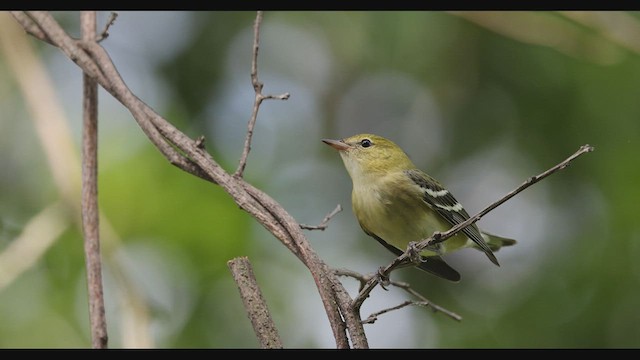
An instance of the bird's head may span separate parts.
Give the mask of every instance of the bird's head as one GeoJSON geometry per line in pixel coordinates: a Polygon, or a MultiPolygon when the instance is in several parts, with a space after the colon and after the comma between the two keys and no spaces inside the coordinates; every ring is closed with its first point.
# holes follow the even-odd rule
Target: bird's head
{"type": "Polygon", "coordinates": [[[410,169],[415,167],[404,151],[397,145],[393,142],[380,136],[371,134],[359,134],[340,140],[326,139],[322,139],[323,142],[329,145],[338,151],[342,158],[345,166],[351,177],[355,182],[356,180],[371,177],[378,177],[385,173],[401,170],[410,169]]]}

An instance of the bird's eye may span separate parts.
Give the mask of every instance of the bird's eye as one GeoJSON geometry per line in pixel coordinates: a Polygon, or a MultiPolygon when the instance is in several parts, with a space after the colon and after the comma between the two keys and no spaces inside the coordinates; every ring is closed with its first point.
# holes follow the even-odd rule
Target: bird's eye
{"type": "Polygon", "coordinates": [[[363,148],[367,148],[371,146],[372,144],[371,140],[367,139],[363,139],[360,143],[363,148]]]}

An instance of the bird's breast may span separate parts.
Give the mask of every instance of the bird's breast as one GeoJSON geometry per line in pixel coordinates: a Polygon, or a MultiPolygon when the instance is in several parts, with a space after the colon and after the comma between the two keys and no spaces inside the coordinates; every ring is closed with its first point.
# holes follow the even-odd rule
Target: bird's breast
{"type": "MultiPolygon", "coordinates": [[[[353,210],[361,226],[390,244],[404,251],[411,241],[417,241],[429,237],[436,231],[446,231],[452,226],[443,219],[422,200],[422,195],[419,188],[408,186],[397,186],[400,184],[371,183],[353,187],[352,200],[353,210]]],[[[461,246],[466,242],[466,235],[459,239],[453,238],[442,244],[445,252],[461,246]]],[[[422,255],[434,255],[436,254],[425,250],[422,255]]]]}

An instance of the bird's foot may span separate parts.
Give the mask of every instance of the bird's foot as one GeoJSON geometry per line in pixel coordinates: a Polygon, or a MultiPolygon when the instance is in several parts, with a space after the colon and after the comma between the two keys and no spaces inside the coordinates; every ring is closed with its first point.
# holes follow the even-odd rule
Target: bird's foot
{"type": "Polygon", "coordinates": [[[377,274],[378,278],[378,282],[380,285],[384,290],[388,290],[387,288],[390,284],[390,280],[389,276],[385,273],[384,269],[386,269],[384,267],[380,267],[378,270],[377,274]]]}
{"type": "Polygon", "coordinates": [[[418,242],[412,241],[408,243],[407,252],[409,259],[413,264],[418,265],[424,262],[423,258],[420,254],[419,249],[418,251],[416,244],[417,246],[418,242]]]}

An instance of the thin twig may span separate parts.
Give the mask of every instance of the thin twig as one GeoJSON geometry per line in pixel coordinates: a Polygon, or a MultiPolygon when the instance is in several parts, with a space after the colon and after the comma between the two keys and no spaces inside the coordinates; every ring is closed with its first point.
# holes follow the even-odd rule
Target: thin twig
{"type": "Polygon", "coordinates": [[[254,33],[253,52],[251,70],[251,80],[255,93],[255,98],[251,116],[249,120],[242,154],[237,168],[235,174],[238,177],[242,177],[246,164],[249,153],[251,149],[251,142],[259,108],[263,100],[261,92],[262,92],[263,84],[259,81],[258,76],[257,62],[258,58],[259,46],[260,27],[263,15],[262,11],[258,11],[256,17],[254,24],[254,33]]]}
{"type": "Polygon", "coordinates": [[[226,262],[238,287],[245,309],[252,324],[254,331],[260,342],[261,348],[282,348],[283,346],[275,324],[272,319],[267,305],[258,285],[251,265],[247,257],[239,257],[226,262]]]}
{"type": "Polygon", "coordinates": [[[453,318],[454,320],[461,321],[462,317],[428,301],[418,301],[406,300],[398,305],[375,312],[371,314],[365,319],[363,320],[363,324],[371,324],[375,323],[380,315],[396,310],[403,308],[410,305],[425,307],[430,308],[435,311],[443,312],[453,318]]]}
{"type": "Polygon", "coordinates": [[[377,276],[377,273],[373,274],[361,274],[352,270],[347,269],[343,268],[333,269],[334,273],[338,276],[345,276],[354,278],[360,282],[360,286],[358,291],[361,292],[364,287],[373,277],[377,276]]]}
{"type": "Polygon", "coordinates": [[[525,189],[552,174],[567,167],[574,159],[588,152],[594,151],[594,147],[587,144],[580,147],[579,150],[560,163],[540,174],[532,177],[527,180],[517,188],[475,215],[465,221],[458,224],[445,232],[436,232],[432,236],[417,243],[412,243],[404,253],[395,259],[388,265],[380,269],[380,275],[369,280],[365,286],[354,300],[354,308],[359,309],[362,304],[372,290],[379,282],[381,277],[388,277],[390,272],[409,261],[412,253],[419,252],[428,246],[442,242],[451,237],[468,226],[474,223],[491,211],[525,189]]]}
{"type": "MultiPolygon", "coordinates": [[[[82,219],[84,238],[84,246],[87,275],[89,306],[90,322],[93,348],[107,348],[108,340],[102,284],[99,229],[99,212],[97,194],[97,170],[98,166],[97,159],[98,135],[97,123],[98,119],[98,90],[96,82],[87,74],[83,74],[83,125],[82,148],[82,219]]],[[[90,42],[96,40],[96,11],[82,11],[80,17],[83,41],[90,42]]]]}
{"type": "Polygon", "coordinates": [[[413,303],[415,302],[408,300],[407,300],[398,305],[375,312],[369,315],[366,319],[365,319],[361,321],[365,324],[373,324],[377,320],[378,316],[391,311],[400,309],[409,305],[415,304],[413,303]]]}
{"type": "MultiPolygon", "coordinates": [[[[457,321],[461,321],[462,317],[455,313],[432,302],[412,288],[410,284],[404,282],[388,281],[387,286],[395,286],[409,293],[419,299],[419,301],[408,301],[397,306],[379,311],[368,316],[369,317],[361,322],[366,323],[372,323],[376,320],[378,315],[410,305],[416,305],[430,308],[435,312],[441,312],[457,321]]],[[[361,274],[352,270],[346,269],[334,269],[334,273],[339,276],[346,276],[354,278],[360,282],[360,292],[369,281],[378,277],[378,273],[365,274],[361,274]]]]}
{"type": "Polygon", "coordinates": [[[571,161],[587,152],[591,152],[595,150],[593,146],[586,144],[580,147],[577,151],[566,159],[555,166],[538,175],[531,177],[518,187],[507,194],[502,198],[488,206],[477,214],[447,231],[440,234],[438,237],[436,234],[432,240],[425,239],[416,245],[416,250],[420,251],[429,246],[442,242],[468,226],[476,222],[488,213],[532,185],[560,170],[564,169],[570,165],[571,161]]]}
{"type": "Polygon", "coordinates": [[[104,28],[95,41],[99,42],[103,41],[105,39],[109,36],[109,32],[108,34],[109,29],[114,23],[118,16],[119,15],[115,12],[111,12],[107,21],[104,28]]]}
{"type": "Polygon", "coordinates": [[[413,302],[414,305],[417,305],[431,308],[435,312],[441,312],[457,321],[461,321],[462,317],[454,312],[453,312],[434,303],[426,298],[421,294],[411,287],[410,284],[403,282],[392,282],[394,286],[398,287],[404,290],[419,299],[421,300],[417,302],[413,302]]]}
{"type": "Polygon", "coordinates": [[[324,231],[328,226],[328,222],[338,213],[343,210],[340,204],[338,204],[334,210],[333,210],[323,218],[322,222],[318,225],[313,226],[313,225],[300,224],[301,229],[312,230],[320,230],[324,231]]]}
{"type": "Polygon", "coordinates": [[[235,177],[242,177],[246,164],[249,153],[251,149],[251,143],[258,112],[261,104],[263,100],[271,99],[286,100],[290,97],[289,93],[285,93],[280,95],[262,95],[263,83],[259,81],[258,74],[258,60],[259,44],[260,28],[263,15],[263,11],[258,11],[254,24],[254,37],[251,70],[251,82],[255,92],[255,98],[252,113],[249,120],[242,154],[237,168],[234,174],[235,177]]]}

